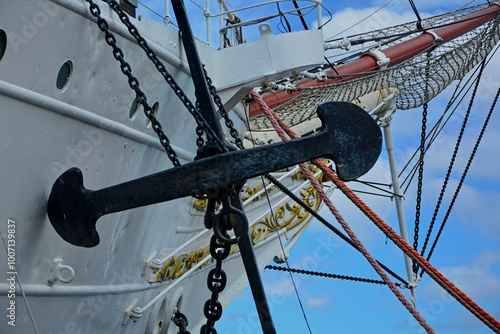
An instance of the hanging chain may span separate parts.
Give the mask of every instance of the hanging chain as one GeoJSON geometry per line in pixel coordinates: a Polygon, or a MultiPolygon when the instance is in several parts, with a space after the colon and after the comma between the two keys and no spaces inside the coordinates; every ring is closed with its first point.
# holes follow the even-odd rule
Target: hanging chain
{"type": "MultiPolygon", "coordinates": [[[[425,255],[425,251],[431,235],[437,216],[439,212],[440,208],[451,174],[458,152],[466,126],[467,125],[475,95],[480,81],[483,73],[483,70],[486,64],[486,58],[484,58],[482,63],[480,69],[475,86],[472,94],[472,98],[464,118],[457,140],[450,162],[439,196],[432,218],[429,227],[422,249],[421,254],[423,256],[425,255]]],[[[420,275],[421,277],[423,274],[423,270],[420,275]]],[[[426,258],[429,260],[430,256],[426,258]]]]}
{"type": "MultiPolygon", "coordinates": [[[[214,326],[215,322],[221,318],[223,309],[221,304],[218,300],[219,293],[224,290],[227,282],[227,275],[222,269],[222,261],[228,257],[232,246],[228,243],[220,241],[215,234],[211,237],[210,246],[210,250],[211,256],[216,260],[216,266],[209,273],[207,279],[207,283],[209,290],[212,292],[210,300],[209,298],[204,305],[204,314],[207,319],[206,324],[202,326],[200,333],[202,334],[217,333],[214,326]]],[[[227,226],[220,226],[219,228],[223,230],[222,232],[227,235],[227,226]]]]}
{"type": "MultiPolygon", "coordinates": [[[[414,236],[414,240],[413,247],[416,251],[418,246],[419,229],[420,217],[422,192],[423,176],[424,163],[425,147],[426,131],[427,111],[428,107],[426,102],[423,106],[422,121],[421,141],[420,150],[420,160],[419,165],[418,184],[417,188],[416,209],[415,219],[414,236]]],[[[416,274],[418,270],[418,265],[414,261],[413,266],[413,270],[416,274]]]]}
{"type": "MultiPolygon", "coordinates": [[[[197,136],[196,142],[198,150],[199,151],[201,151],[203,148],[205,144],[205,141],[203,137],[204,131],[203,127],[201,125],[197,125],[196,130],[195,129],[197,136]]],[[[199,102],[197,99],[196,104],[196,109],[199,110],[200,110],[199,102]]]]}
{"type": "MultiPolygon", "coordinates": [[[[425,81],[424,100],[427,101],[423,104],[422,121],[421,135],[420,152],[420,158],[419,163],[417,192],[416,205],[415,221],[414,232],[414,239],[413,248],[417,251],[418,244],[421,209],[422,185],[423,184],[424,158],[426,149],[425,145],[426,141],[426,127],[428,110],[428,106],[427,102],[429,94],[429,64],[432,54],[429,50],[427,53],[427,65],[425,73],[425,81]]],[[[417,275],[419,268],[418,264],[412,260],[412,268],[415,275],[417,275]]]]}
{"type": "Polygon", "coordinates": [[[116,39],[113,34],[109,30],[109,26],[106,20],[102,18],[100,8],[91,0],[86,0],[90,6],[90,13],[96,18],[99,29],[105,33],[105,39],[108,45],[112,46],[114,58],[120,63],[121,72],[127,76],[130,87],[135,91],[137,102],[141,104],[144,108],[144,112],[146,116],[151,122],[153,129],[158,136],[162,145],[167,152],[169,158],[172,162],[174,166],[180,166],[181,164],[178,159],[175,152],[171,146],[169,139],[163,131],[161,125],[155,117],[152,107],[148,104],[146,96],[139,86],[139,82],[136,77],[133,76],[131,66],[125,61],[123,52],[116,44],[116,39]]]}
{"type": "MultiPolygon", "coordinates": [[[[216,145],[220,152],[227,152],[227,149],[221,140],[217,136],[214,131],[206,122],[199,109],[192,103],[172,76],[167,70],[165,66],[159,59],[149,46],[146,40],[140,34],[138,30],[130,21],[127,14],[122,10],[117,2],[113,0],[108,0],[107,3],[116,13],[122,22],[128,29],[129,33],[135,38],[139,46],[145,51],[148,58],[152,61],[156,68],[176,94],[187,109],[195,119],[198,125],[196,132],[198,134],[204,131],[207,135],[216,145]]],[[[197,140],[198,145],[201,141],[197,140]]]]}
{"type": "MultiPolygon", "coordinates": [[[[267,269],[296,273],[314,276],[339,279],[344,280],[348,280],[367,283],[386,285],[384,281],[365,278],[350,276],[333,274],[321,272],[306,270],[293,268],[281,267],[272,265],[268,265],[264,268],[267,269]]],[[[400,283],[393,283],[399,287],[404,287],[406,286],[400,283]]]]}
{"type": "Polygon", "coordinates": [[[222,117],[224,118],[226,127],[230,130],[230,135],[234,138],[236,146],[240,149],[244,149],[243,142],[239,136],[238,131],[235,129],[233,121],[230,119],[228,114],[222,102],[220,97],[217,93],[217,89],[213,86],[212,81],[207,72],[204,65],[203,68],[206,80],[209,87],[210,92],[217,107],[222,117]]]}
{"type": "MultiPolygon", "coordinates": [[[[210,254],[215,259],[216,265],[209,273],[207,279],[207,284],[209,289],[212,293],[211,298],[207,300],[204,306],[204,314],[207,319],[207,323],[201,327],[200,334],[213,334],[217,333],[214,326],[215,322],[221,318],[223,309],[221,304],[218,300],[219,293],[224,290],[227,282],[227,275],[222,269],[222,261],[229,256],[231,249],[231,244],[238,243],[238,238],[230,238],[228,233],[233,227],[231,223],[232,215],[241,215],[242,213],[231,205],[229,193],[231,193],[235,196],[240,196],[238,191],[225,189],[217,199],[213,198],[209,198],[208,200],[204,223],[206,228],[214,230],[214,234],[211,239],[210,244],[210,254]],[[219,213],[215,214],[216,202],[221,202],[222,207],[219,213]]],[[[248,230],[248,226],[244,227],[248,230]]]]}
{"type": "MultiPolygon", "coordinates": [[[[462,138],[475,98],[476,94],[486,63],[486,57],[482,60],[481,66],[469,104],[459,136],[456,145],[443,186],[433,217],[426,241],[425,246],[428,240],[430,236],[437,212],[446,188],[446,184],[451,173],[454,163],[462,138]]],[[[447,211],[432,245],[426,260],[429,261],[434,251],[436,245],[440,237],[459,192],[466,175],[483,134],[498,98],[498,92],[492,107],[478,139],[466,167],[451,201],[447,211]]],[[[420,277],[422,277],[424,273],[423,269],[420,273],[420,277]]],[[[425,247],[424,247],[422,251],[422,256],[424,255],[425,247]]]]}
{"type": "Polygon", "coordinates": [[[189,323],[187,317],[177,309],[176,309],[172,318],[172,320],[177,327],[179,327],[179,331],[178,334],[190,334],[190,332],[186,330],[189,323]]]}

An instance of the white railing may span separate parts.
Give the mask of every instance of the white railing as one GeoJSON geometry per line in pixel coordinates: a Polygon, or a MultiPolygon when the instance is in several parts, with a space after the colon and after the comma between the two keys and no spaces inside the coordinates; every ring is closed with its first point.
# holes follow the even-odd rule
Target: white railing
{"type": "MultiPolygon", "coordinates": [[[[232,46],[245,42],[242,32],[242,27],[255,25],[287,14],[300,15],[304,16],[309,14],[316,9],[317,15],[318,26],[322,26],[322,0],[301,0],[297,1],[287,0],[274,0],[252,5],[250,5],[234,9],[230,9],[224,0],[217,0],[219,7],[218,13],[210,13],[210,0],[203,0],[203,6],[192,0],[187,0],[202,11],[206,21],[206,41],[210,46],[212,43],[212,19],[218,19],[220,43],[221,48],[232,46]],[[269,11],[269,15],[250,18],[251,11],[265,6],[269,11]],[[285,11],[277,10],[276,7],[272,8],[272,6],[281,3],[290,3],[294,2],[294,8],[285,11]],[[245,16],[245,21],[242,21],[236,13],[241,16],[245,16]],[[301,5],[296,5],[299,1],[301,5]]],[[[170,24],[172,20],[170,5],[170,0],[164,0],[165,4],[165,15],[162,20],[166,24],[170,24]]],[[[142,5],[142,1],[138,2],[142,5]]]]}
{"type": "MultiPolygon", "coordinates": [[[[316,8],[317,14],[318,26],[321,26],[322,22],[321,11],[322,0],[304,0],[301,2],[307,2],[312,3],[307,5],[282,12],[280,11],[276,13],[248,20],[242,22],[234,13],[241,12],[260,7],[268,6],[283,2],[293,2],[290,0],[275,0],[230,10],[224,0],[217,0],[219,4],[219,13],[215,14],[210,14],[206,21],[210,21],[210,17],[219,18],[220,47],[223,48],[226,46],[224,42],[227,37],[227,32],[231,30],[231,37],[229,46],[234,45],[238,43],[237,39],[239,33],[242,40],[240,27],[254,25],[286,14],[299,13],[303,11],[316,8]],[[224,26],[224,19],[229,24],[224,26]]],[[[207,38],[209,38],[210,33],[209,32],[207,38]]],[[[206,0],[207,5],[209,0],[206,0]]]]}

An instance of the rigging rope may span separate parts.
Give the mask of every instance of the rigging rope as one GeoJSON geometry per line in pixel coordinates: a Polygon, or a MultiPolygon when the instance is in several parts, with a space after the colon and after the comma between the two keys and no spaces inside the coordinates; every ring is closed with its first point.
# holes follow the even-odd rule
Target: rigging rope
{"type": "MultiPolygon", "coordinates": [[[[39,334],[39,332],[33,315],[30,307],[25,293],[23,287],[19,278],[19,275],[17,271],[17,268],[14,268],[14,272],[16,277],[16,281],[18,285],[24,300],[29,316],[33,326],[33,328],[36,334],[39,334]]],[[[2,240],[6,250],[6,256],[9,252],[9,248],[2,232],[0,228],[0,236],[2,240]]]]}
{"type": "MultiPolygon", "coordinates": [[[[292,273],[286,254],[283,243],[281,239],[280,233],[277,233],[277,235],[284,258],[294,290],[303,316],[307,326],[309,333],[313,334],[309,323],[302,301],[298,292],[298,289],[294,279],[292,273]]],[[[265,191],[265,195],[269,206],[272,219],[276,221],[274,222],[278,227],[278,223],[276,220],[276,216],[274,215],[271,203],[269,196],[269,192],[265,191]]],[[[265,184],[263,176],[261,176],[262,182],[265,190],[265,184]]]]}
{"type": "MultiPolygon", "coordinates": [[[[327,101],[351,101],[372,91],[385,88],[397,88],[401,93],[396,101],[397,109],[407,109],[416,108],[436,96],[453,81],[461,79],[466,74],[491,51],[500,38],[500,30],[498,24],[500,17],[495,18],[476,28],[467,32],[448,43],[437,43],[433,45],[433,56],[429,69],[430,76],[429,87],[429,96],[426,100],[423,93],[425,82],[422,75],[427,67],[425,52],[401,63],[381,71],[345,74],[338,68],[344,80],[340,83],[340,77],[331,75],[333,71],[326,72],[330,80],[325,84],[321,83],[317,84],[312,80],[300,81],[293,81],[299,87],[288,89],[291,85],[287,84],[286,91],[292,94],[276,93],[275,97],[270,92],[264,97],[271,106],[277,105],[273,110],[289,125],[296,125],[316,117],[316,106],[327,101]]],[[[426,24],[435,28],[460,24],[464,25],[468,20],[475,20],[486,21],[499,13],[498,6],[494,4],[490,7],[483,3],[482,5],[469,8],[463,10],[423,19],[426,24]]],[[[370,32],[364,35],[368,38],[376,38],[414,30],[414,22],[370,32]]],[[[253,130],[264,130],[271,129],[270,122],[262,115],[255,115],[251,120],[253,130]]],[[[410,35],[400,40],[381,43],[387,47],[391,48],[416,36],[410,35]]],[[[378,44],[374,43],[364,49],[377,48],[378,44]]],[[[251,110],[257,114],[258,107],[253,105],[251,110]]],[[[339,65],[339,60],[331,63],[335,66],[339,65]]],[[[399,52],[394,58],[398,62],[399,52]]]]}
{"type": "Polygon", "coordinates": [[[390,4],[390,3],[394,1],[395,0],[391,0],[384,5],[361,20],[359,21],[347,28],[333,36],[327,39],[327,41],[334,38],[339,35],[349,30],[357,25],[361,23],[375,14],[390,4]]]}
{"type": "MultiPolygon", "coordinates": [[[[290,279],[292,283],[299,305],[308,329],[311,334],[312,334],[308,319],[305,312],[301,299],[299,295],[297,287],[291,271],[289,271],[290,279]]],[[[287,188],[276,179],[269,174],[265,175],[261,177],[262,184],[264,189],[266,189],[266,185],[264,181],[264,177],[271,181],[279,189],[285,192],[290,192],[287,188]]],[[[290,266],[287,258],[283,243],[280,236],[280,233],[276,233],[278,238],[282,252],[284,255],[284,259],[288,269],[290,270],[290,266]]],[[[266,200],[270,209],[270,215],[271,219],[275,220],[276,218],[274,214],[271,202],[269,196],[269,192],[265,191],[266,200]]],[[[307,211],[311,210],[315,213],[317,213],[313,210],[297,197],[292,193],[293,196],[289,196],[298,202],[307,211]]],[[[253,138],[253,134],[249,126],[248,113],[245,113],[248,128],[250,129],[250,134],[251,140],[255,148],[255,142],[253,138]]],[[[278,226],[277,222],[275,221],[276,226],[278,226]]]]}
{"type": "MultiPolygon", "coordinates": [[[[445,290],[480,320],[495,332],[500,334],[500,323],[466,295],[426,260],[403,239],[373,211],[354,193],[350,190],[348,186],[342,181],[320,160],[316,160],[315,163],[346,196],[393,242],[408,256],[416,261],[419,266],[445,290]]],[[[250,94],[257,100],[259,100],[262,107],[272,113],[260,96],[254,90],[250,94]]],[[[331,202],[327,196],[326,201],[331,202]]],[[[392,284],[393,288],[398,292],[394,285],[392,284]]],[[[408,303],[410,308],[414,308],[408,303]]],[[[350,231],[349,225],[347,228],[350,231]]],[[[408,301],[402,296],[404,300],[408,301]]]]}
{"type": "MultiPolygon", "coordinates": [[[[359,248],[361,252],[379,275],[402,303],[429,334],[435,332],[426,321],[404,296],[379,265],[373,257],[367,250],[360,241],[325,193],[322,187],[309,170],[304,164],[299,164],[300,167],[320,196],[322,200],[327,206],[349,236],[359,248]]],[[[282,129],[277,120],[278,118],[264,102],[258,93],[253,90],[250,94],[259,104],[266,116],[272,124],[282,140],[287,140],[284,129],[282,129]]],[[[286,131],[289,133],[291,138],[298,138],[289,127],[286,131]]],[[[319,160],[314,161],[318,163],[325,165],[319,160]]]]}
{"type": "MultiPolygon", "coordinates": [[[[354,248],[359,251],[359,250],[356,244],[338,229],[327,221],[320,215],[299,198],[291,191],[282,184],[275,178],[271,174],[266,174],[265,177],[276,186],[276,187],[290,198],[296,202],[326,227],[332,231],[354,248]]],[[[408,282],[395,273],[383,264],[378,261],[376,262],[386,271],[395,278],[399,280],[403,285],[407,286],[408,282]]]]}
{"type": "Polygon", "coordinates": [[[297,10],[297,15],[298,13],[301,22],[305,30],[309,30],[307,25],[304,19],[304,17],[297,3],[298,2],[294,0],[292,2],[294,6],[297,10]]]}
{"type": "Polygon", "coordinates": [[[418,29],[422,29],[421,20],[422,22],[422,20],[414,3],[413,0],[409,0],[409,2],[417,18],[417,27],[418,29]]]}

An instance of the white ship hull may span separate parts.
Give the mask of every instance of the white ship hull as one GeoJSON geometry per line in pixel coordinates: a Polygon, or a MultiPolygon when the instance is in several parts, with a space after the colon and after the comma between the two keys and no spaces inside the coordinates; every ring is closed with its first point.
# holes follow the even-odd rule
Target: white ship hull
{"type": "MultiPolygon", "coordinates": [[[[86,3],[78,0],[10,1],[1,5],[0,26],[6,37],[5,53],[0,61],[0,122],[1,144],[0,181],[1,231],[7,239],[7,224],[15,224],[13,251],[15,255],[15,299],[9,298],[10,282],[0,282],[0,303],[3,311],[15,300],[15,311],[10,324],[2,319],[0,329],[1,333],[32,333],[36,324],[39,333],[150,333],[179,331],[170,320],[176,306],[189,318],[191,331],[195,333],[204,322],[203,305],[210,295],[206,285],[207,273],[213,263],[189,274],[181,275],[204,258],[183,262],[178,260],[206,248],[212,232],[208,231],[189,243],[193,237],[203,231],[203,209],[195,209],[195,198],[185,198],[101,217],[96,226],[102,240],[98,246],[90,249],[73,246],[62,239],[51,226],[46,213],[47,199],[56,178],[70,167],[82,169],[86,189],[98,189],[171,168],[172,165],[140,109],[137,116],[131,111],[134,95],[96,24],[90,17],[86,3]],[[66,83],[64,72],[58,80],[60,68],[70,62],[70,73],[66,83]],[[160,273],[148,265],[156,258],[160,264],[160,273]],[[164,273],[168,262],[171,266],[171,276],[164,273]]],[[[315,31],[291,37],[310,41],[307,57],[294,54],[292,59],[276,67],[276,54],[266,53],[259,58],[260,69],[247,69],[246,64],[257,61],[251,51],[260,43],[269,43],[264,39],[229,50],[216,51],[203,43],[198,43],[200,54],[228,109],[243,112],[239,102],[257,84],[322,62],[321,31],[315,31]]],[[[158,103],[158,116],[182,163],[192,161],[196,152],[195,122],[140,49],[104,3],[98,2],[107,20],[151,105],[158,103]]],[[[134,23],[189,97],[194,100],[194,89],[176,29],[145,19],[134,23]]],[[[273,206],[284,210],[279,229],[260,222],[261,233],[254,233],[255,249],[260,270],[282,251],[275,230],[288,239],[307,225],[311,217],[285,208],[284,195],[272,189],[273,206]]],[[[226,307],[247,284],[240,256],[236,251],[222,264],[229,277],[229,283],[219,300],[226,307]]],[[[267,202],[250,200],[246,210],[251,225],[264,220],[270,211],[267,202]]],[[[309,186],[302,180],[292,180],[292,173],[282,181],[298,193],[309,186]]],[[[241,120],[233,112],[232,117],[240,130],[245,130],[241,120]]],[[[0,263],[8,263],[10,253],[1,251],[0,263]]],[[[284,46],[288,41],[282,36],[277,36],[284,46]]],[[[315,199],[312,204],[316,209],[320,203],[315,199]]]]}

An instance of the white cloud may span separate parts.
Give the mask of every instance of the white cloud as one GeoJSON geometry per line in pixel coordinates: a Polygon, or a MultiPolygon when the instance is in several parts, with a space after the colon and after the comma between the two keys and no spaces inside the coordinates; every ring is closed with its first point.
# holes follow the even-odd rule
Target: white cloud
{"type": "Polygon", "coordinates": [[[379,11],[372,15],[370,15],[379,9],[379,7],[372,7],[361,9],[356,9],[349,7],[337,12],[335,12],[332,19],[324,28],[324,34],[325,38],[329,38],[338,34],[354,24],[364,19],[366,20],[363,21],[341,34],[337,36],[337,38],[375,30],[415,20],[415,13],[408,11],[401,13],[385,9],[379,11]]]}
{"type": "Polygon", "coordinates": [[[284,276],[280,279],[266,283],[266,287],[265,288],[267,292],[271,297],[273,295],[278,296],[290,296],[294,294],[294,289],[293,284],[288,275],[288,273],[286,277],[284,276]]]}
{"type": "Polygon", "coordinates": [[[481,192],[471,187],[466,186],[460,194],[456,204],[456,209],[460,216],[461,223],[471,229],[479,228],[482,232],[484,237],[488,239],[500,240],[500,206],[497,204],[500,203],[500,193],[481,192]]]}
{"type": "MultiPolygon", "coordinates": [[[[450,281],[476,302],[479,303],[500,299],[498,292],[500,289],[500,280],[497,272],[500,259],[500,250],[493,251],[489,250],[475,257],[474,261],[469,265],[447,266],[440,268],[440,272],[444,274],[450,281]]],[[[439,299],[446,303],[450,303],[452,299],[443,289],[433,282],[429,282],[419,289],[423,300],[424,305],[436,299],[439,299]]]]}
{"type": "MultiPolygon", "coordinates": [[[[439,271],[476,303],[480,305],[494,317],[498,314],[498,307],[500,300],[500,296],[497,291],[500,291],[500,280],[498,276],[498,264],[500,261],[500,251],[485,251],[474,258],[472,262],[468,265],[446,266],[439,268],[439,271]]],[[[433,281],[426,276],[424,279],[427,282],[417,288],[417,308],[436,330],[453,330],[457,333],[467,333],[480,328],[484,328],[484,325],[452,297],[433,281]]]]}
{"type": "Polygon", "coordinates": [[[314,310],[316,309],[320,310],[323,309],[329,305],[332,301],[332,299],[325,295],[313,295],[308,293],[304,293],[305,298],[306,302],[306,308],[314,310]]]}

